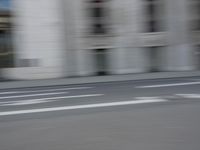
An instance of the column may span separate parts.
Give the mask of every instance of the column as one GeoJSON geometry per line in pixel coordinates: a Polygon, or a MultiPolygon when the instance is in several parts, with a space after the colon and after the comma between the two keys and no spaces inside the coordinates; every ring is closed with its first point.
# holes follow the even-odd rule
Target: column
{"type": "Polygon", "coordinates": [[[13,20],[14,28],[13,37],[14,35],[15,60],[15,68],[12,68],[4,70],[4,76],[13,79],[36,79],[57,78],[62,77],[66,74],[63,71],[64,60],[65,58],[63,55],[64,50],[63,39],[63,20],[60,9],[60,1],[56,0],[12,0],[12,4],[14,16],[13,20]]]}
{"type": "Polygon", "coordinates": [[[166,0],[167,12],[167,29],[169,33],[168,36],[169,46],[163,54],[165,57],[163,69],[165,71],[184,71],[191,70],[195,69],[194,64],[193,48],[192,47],[190,43],[190,39],[189,34],[190,36],[189,29],[189,23],[188,19],[189,15],[189,10],[187,6],[188,1],[186,0],[175,0],[177,1],[172,0],[168,0],[167,2],[166,0]]]}
{"type": "Polygon", "coordinates": [[[114,17],[113,25],[116,36],[115,38],[114,45],[115,48],[113,49],[111,54],[110,57],[111,63],[110,61],[111,72],[114,74],[118,74],[137,73],[146,72],[148,71],[147,58],[147,53],[145,49],[140,47],[138,43],[139,39],[139,34],[141,31],[143,27],[142,20],[143,16],[142,9],[142,1],[140,0],[113,0],[113,19],[114,17]]]}
{"type": "Polygon", "coordinates": [[[74,45],[74,53],[76,58],[75,58],[77,66],[76,75],[81,76],[85,76],[94,75],[96,71],[95,68],[95,59],[92,51],[90,48],[91,43],[89,43],[88,38],[87,30],[89,26],[88,23],[89,19],[88,12],[88,7],[87,2],[89,1],[79,0],[72,0],[74,1],[69,0],[72,5],[73,11],[70,13],[73,13],[73,32],[74,30],[72,37],[73,35],[74,45]]]}

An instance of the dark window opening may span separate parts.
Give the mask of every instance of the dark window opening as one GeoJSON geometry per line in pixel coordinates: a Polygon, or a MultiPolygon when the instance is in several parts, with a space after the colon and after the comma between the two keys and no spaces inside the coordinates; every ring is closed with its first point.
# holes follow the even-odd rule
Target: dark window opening
{"type": "Polygon", "coordinates": [[[96,49],[94,50],[96,57],[96,63],[97,75],[101,76],[109,74],[107,72],[107,60],[106,55],[107,55],[106,53],[107,49],[96,49]]]}
{"type": "Polygon", "coordinates": [[[155,46],[156,47],[149,47],[147,50],[149,51],[150,63],[150,72],[159,72],[160,70],[161,61],[162,61],[160,57],[161,57],[160,54],[162,51],[161,51],[163,47],[159,47],[155,46]]]}
{"type": "Polygon", "coordinates": [[[196,21],[195,22],[195,30],[198,30],[199,32],[200,28],[200,2],[198,2],[198,4],[196,6],[197,12],[197,16],[198,16],[196,21]]]}
{"type": "Polygon", "coordinates": [[[159,6],[157,0],[146,0],[146,14],[147,18],[146,25],[146,31],[149,32],[158,32],[162,29],[159,29],[159,24],[158,26],[159,21],[157,17],[156,10],[157,10],[159,6]]]}
{"type": "Polygon", "coordinates": [[[89,16],[91,16],[91,21],[90,28],[91,34],[97,35],[102,34],[100,35],[107,34],[108,30],[107,31],[107,26],[106,19],[107,21],[106,9],[105,5],[106,5],[105,1],[101,0],[92,0],[91,2],[90,0],[89,7],[89,12],[90,12],[89,16]]]}
{"type": "Polygon", "coordinates": [[[0,68],[4,68],[13,67],[14,65],[13,59],[13,55],[12,38],[11,29],[12,27],[10,18],[12,17],[10,11],[5,10],[0,10],[0,68]]]}
{"type": "Polygon", "coordinates": [[[100,18],[104,17],[104,9],[101,7],[94,7],[92,10],[92,17],[96,18],[100,18]]]}
{"type": "Polygon", "coordinates": [[[106,34],[106,29],[104,25],[99,23],[100,24],[96,23],[98,24],[94,24],[93,27],[93,33],[96,34],[106,34]]]}
{"type": "Polygon", "coordinates": [[[200,70],[200,45],[197,45],[195,50],[195,54],[196,54],[195,56],[196,58],[195,57],[196,63],[198,70],[200,70]]]}

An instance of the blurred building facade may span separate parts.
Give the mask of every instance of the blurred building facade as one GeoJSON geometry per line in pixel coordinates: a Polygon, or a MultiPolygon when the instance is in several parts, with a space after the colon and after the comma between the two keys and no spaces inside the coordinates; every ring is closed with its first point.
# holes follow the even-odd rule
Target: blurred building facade
{"type": "Polygon", "coordinates": [[[2,70],[4,78],[15,79],[37,79],[56,78],[78,76],[87,76],[117,74],[128,74],[152,72],[187,71],[198,70],[200,65],[200,0],[103,0],[12,0],[12,19],[13,54],[13,63],[14,67],[7,67],[2,70]]]}
{"type": "Polygon", "coordinates": [[[0,10],[0,68],[5,68],[12,67],[13,65],[13,51],[12,46],[13,44],[11,38],[11,30],[10,30],[12,25],[11,20],[10,21],[11,16],[10,12],[7,10],[0,10]]]}

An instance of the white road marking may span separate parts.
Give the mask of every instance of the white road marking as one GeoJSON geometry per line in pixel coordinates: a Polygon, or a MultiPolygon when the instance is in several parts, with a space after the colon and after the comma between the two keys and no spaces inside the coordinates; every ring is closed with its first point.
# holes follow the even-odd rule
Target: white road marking
{"type": "Polygon", "coordinates": [[[36,109],[24,110],[12,111],[0,112],[0,116],[16,115],[23,114],[37,113],[48,112],[58,111],[69,110],[83,109],[96,108],[106,107],[119,106],[130,105],[139,104],[150,103],[161,102],[165,102],[168,100],[160,99],[153,99],[155,100],[151,99],[153,100],[143,100],[123,101],[118,102],[104,103],[93,104],[81,105],[70,106],[58,107],[46,108],[36,109]]]}
{"type": "MultiPolygon", "coordinates": [[[[46,98],[32,99],[28,100],[31,101],[29,100],[33,101],[41,101],[52,100],[65,99],[74,98],[78,98],[93,97],[102,96],[105,94],[90,94],[86,95],[79,95],[69,96],[55,97],[46,98]]],[[[2,106],[6,104],[16,103],[20,102],[19,103],[26,101],[29,101],[27,100],[22,100],[24,101],[20,100],[22,101],[10,101],[0,102],[0,106],[2,106]]]]}
{"type": "Polygon", "coordinates": [[[45,96],[54,95],[65,94],[69,92],[56,92],[54,93],[47,93],[37,94],[23,95],[10,96],[0,97],[0,99],[4,99],[17,98],[29,97],[38,96],[45,96]]]}
{"type": "Polygon", "coordinates": [[[162,96],[162,98],[167,99],[177,99],[179,97],[176,95],[168,95],[170,96],[164,95],[166,96],[162,96]]]}
{"type": "Polygon", "coordinates": [[[191,85],[195,85],[200,84],[200,82],[187,82],[185,83],[181,83],[167,84],[162,84],[154,85],[140,86],[135,87],[137,88],[153,88],[166,87],[178,86],[191,85]]]}
{"type": "Polygon", "coordinates": [[[176,94],[177,96],[185,98],[190,98],[199,99],[200,98],[200,94],[176,94]]]}
{"type": "Polygon", "coordinates": [[[69,90],[77,90],[90,89],[94,87],[75,87],[73,88],[64,88],[52,89],[40,90],[26,91],[24,92],[43,92],[56,91],[69,90]]]}
{"type": "Polygon", "coordinates": [[[183,79],[186,81],[192,81],[195,82],[193,81],[199,82],[200,80],[200,79],[196,78],[197,79],[191,79],[187,78],[189,79],[183,79]]]}
{"type": "Polygon", "coordinates": [[[47,100],[38,101],[34,100],[22,100],[24,101],[20,101],[13,103],[9,103],[0,105],[1,106],[17,106],[26,105],[37,104],[51,102],[56,101],[54,100],[49,101],[47,100]]]}
{"type": "Polygon", "coordinates": [[[136,99],[141,100],[156,100],[154,99],[158,100],[162,98],[158,97],[135,97],[136,99]]]}
{"type": "Polygon", "coordinates": [[[12,91],[14,92],[0,92],[0,95],[9,94],[17,94],[19,92],[15,91],[12,91]]]}
{"type": "Polygon", "coordinates": [[[52,89],[40,90],[36,90],[28,91],[30,90],[22,91],[16,91],[4,92],[0,92],[0,95],[7,94],[16,94],[25,93],[29,93],[44,92],[58,91],[69,90],[77,90],[90,89],[94,87],[74,87],[72,88],[64,88],[52,89]]]}

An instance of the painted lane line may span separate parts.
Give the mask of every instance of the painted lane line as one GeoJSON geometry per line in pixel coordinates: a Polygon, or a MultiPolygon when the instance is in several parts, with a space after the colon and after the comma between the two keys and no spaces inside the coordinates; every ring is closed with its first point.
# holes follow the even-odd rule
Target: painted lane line
{"type": "Polygon", "coordinates": [[[135,87],[137,88],[153,88],[166,87],[178,86],[191,85],[195,85],[200,84],[200,82],[187,82],[185,83],[181,83],[167,84],[162,84],[154,85],[140,86],[135,87]]]}
{"type": "MultiPolygon", "coordinates": [[[[35,101],[39,101],[54,100],[63,99],[78,98],[93,97],[104,96],[104,94],[90,94],[86,95],[80,95],[68,96],[56,97],[44,98],[34,99],[30,99],[30,100],[35,101]]],[[[17,103],[20,102],[28,101],[28,100],[24,100],[22,101],[12,101],[0,102],[0,105],[3,104],[17,103]]]]}
{"type": "Polygon", "coordinates": [[[40,90],[36,90],[28,91],[30,90],[22,91],[18,91],[4,92],[0,92],[0,95],[7,94],[16,94],[25,93],[29,93],[44,92],[58,91],[69,90],[82,90],[87,89],[91,89],[94,87],[75,87],[73,88],[66,88],[52,89],[40,90]]]}
{"type": "Polygon", "coordinates": [[[135,97],[136,99],[141,100],[150,100],[148,99],[152,100],[157,99],[155,100],[160,99],[162,98],[160,97],[135,97]]]}
{"type": "Polygon", "coordinates": [[[0,92],[0,95],[11,94],[17,94],[19,92],[15,91],[12,91],[14,92],[0,92]]]}
{"type": "Polygon", "coordinates": [[[163,97],[135,97],[136,100],[141,101],[150,100],[155,101],[153,100],[164,101],[168,101],[168,99],[166,99],[163,97]]]}
{"type": "Polygon", "coordinates": [[[57,100],[52,100],[50,101],[46,100],[40,101],[28,100],[26,101],[21,101],[14,103],[3,104],[1,105],[0,103],[0,106],[17,106],[26,105],[37,104],[51,102],[55,101],[57,100]]]}
{"type": "Polygon", "coordinates": [[[177,94],[175,95],[183,98],[190,98],[199,99],[200,98],[200,94],[177,94]]]}
{"type": "Polygon", "coordinates": [[[130,101],[123,101],[119,102],[103,103],[94,104],[80,105],[70,106],[58,107],[46,108],[36,109],[24,110],[12,111],[0,112],[0,116],[16,115],[23,114],[40,113],[45,112],[49,112],[60,111],[69,110],[84,109],[95,108],[108,107],[119,106],[132,105],[137,104],[152,103],[161,102],[165,102],[168,100],[160,100],[162,99],[158,100],[157,99],[153,100],[142,100],[134,101],[136,100],[130,101]]]}
{"type": "Polygon", "coordinates": [[[56,91],[69,90],[82,90],[87,89],[91,89],[94,87],[75,87],[73,88],[64,88],[52,89],[40,90],[26,91],[17,91],[20,92],[24,92],[28,93],[31,92],[29,93],[34,92],[45,92],[56,91]]]}
{"type": "Polygon", "coordinates": [[[35,94],[24,95],[10,96],[0,97],[0,99],[4,99],[17,98],[31,97],[36,96],[47,96],[54,95],[65,94],[69,92],[56,92],[54,93],[49,93],[35,94]]]}
{"type": "Polygon", "coordinates": [[[162,96],[162,98],[167,99],[175,99],[180,98],[176,95],[167,95],[169,96],[165,95],[167,96],[162,96]]]}

